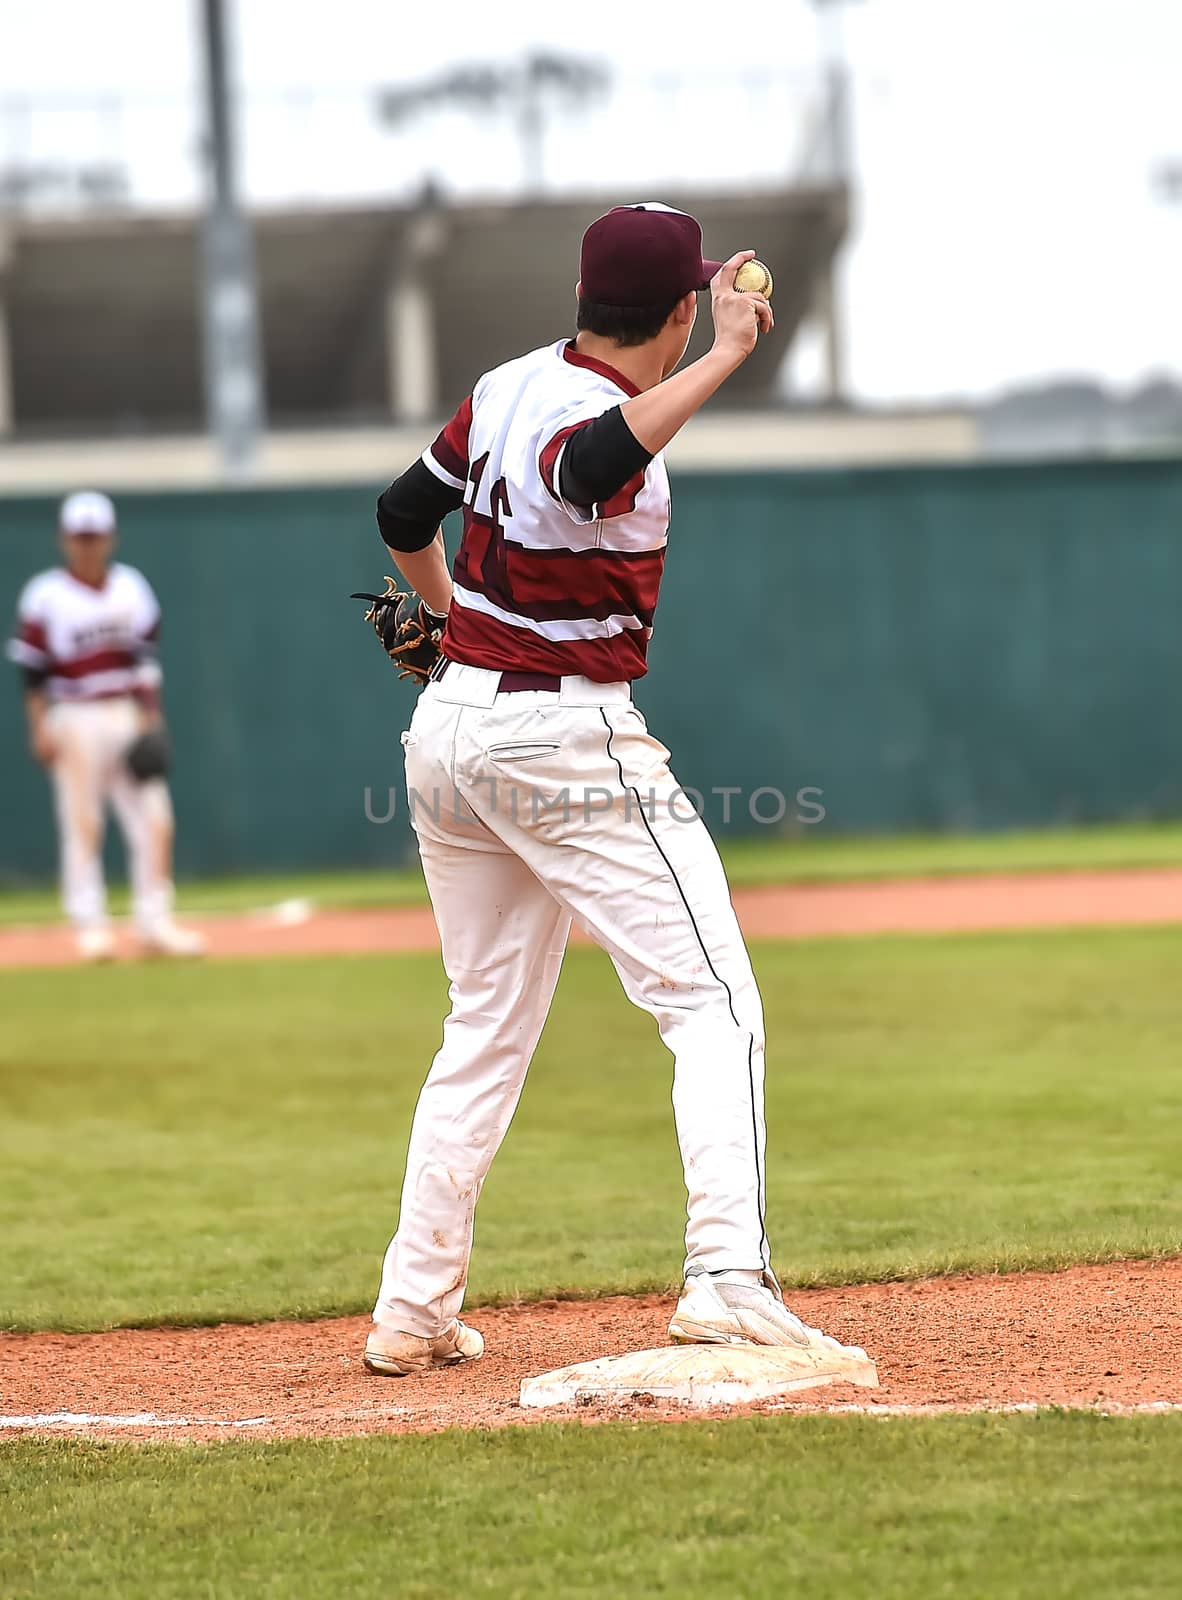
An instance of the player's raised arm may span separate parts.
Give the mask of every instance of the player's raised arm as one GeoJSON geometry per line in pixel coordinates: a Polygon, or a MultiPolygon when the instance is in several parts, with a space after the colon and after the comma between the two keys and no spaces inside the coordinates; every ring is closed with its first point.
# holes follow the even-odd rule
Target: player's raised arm
{"type": "Polygon", "coordinates": [[[770,332],[775,323],[769,301],[761,294],[735,290],[735,274],[743,264],[755,258],[753,250],[737,252],[720,269],[711,282],[711,308],[716,336],[709,352],[688,367],[621,405],[621,414],[640,446],[654,454],[665,447],[682,427],[744,361],[754,348],[760,333],[770,332]]]}

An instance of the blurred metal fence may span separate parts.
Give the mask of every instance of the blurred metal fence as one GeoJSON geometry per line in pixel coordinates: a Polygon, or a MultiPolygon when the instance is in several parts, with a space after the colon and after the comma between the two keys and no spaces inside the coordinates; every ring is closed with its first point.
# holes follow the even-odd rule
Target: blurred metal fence
{"type": "MultiPolygon", "coordinates": [[[[1182,461],[1128,461],[839,472],[704,472],[677,477],[673,543],[649,675],[637,685],[637,700],[678,756],[678,778],[706,797],[713,825],[752,833],[773,819],[749,803],[818,789],[831,832],[993,829],[1182,815],[1182,745],[1176,712],[1182,657],[1177,598],[1182,585],[1182,461]],[[703,670],[700,596],[709,592],[717,615],[743,617],[742,688],[731,673],[703,670]],[[720,809],[726,789],[742,796],[732,811],[720,809]]],[[[120,523],[125,557],[146,571],[162,600],[166,701],[178,748],[179,868],[187,874],[392,862],[409,843],[404,805],[392,825],[375,826],[401,788],[401,752],[394,732],[414,706],[410,689],[393,681],[345,594],[368,586],[382,567],[368,484],[120,496],[120,523]],[[283,572],[284,607],[253,604],[283,572]],[[292,615],[316,619],[297,650],[290,641],[292,615]]],[[[42,772],[23,760],[20,697],[0,693],[0,748],[6,752],[6,825],[0,837],[0,884],[51,873],[53,844],[42,772]]],[[[0,611],[8,611],[22,583],[51,557],[56,502],[33,498],[5,501],[0,549],[0,611]]]]}

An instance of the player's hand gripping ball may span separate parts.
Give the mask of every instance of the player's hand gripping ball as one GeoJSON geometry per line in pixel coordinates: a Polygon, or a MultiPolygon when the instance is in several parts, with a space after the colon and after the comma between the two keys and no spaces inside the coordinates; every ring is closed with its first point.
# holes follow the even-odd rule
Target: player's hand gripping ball
{"type": "Polygon", "coordinates": [[[752,259],[740,265],[735,274],[734,287],[738,293],[759,293],[770,300],[773,287],[772,275],[766,265],[757,259],[752,259]]]}
{"type": "Polygon", "coordinates": [[[441,654],[441,640],[446,618],[431,611],[418,595],[400,591],[394,579],[387,575],[385,594],[354,593],[351,597],[371,602],[364,619],[371,623],[380,642],[402,678],[412,678],[421,685],[426,683],[441,654]]]}

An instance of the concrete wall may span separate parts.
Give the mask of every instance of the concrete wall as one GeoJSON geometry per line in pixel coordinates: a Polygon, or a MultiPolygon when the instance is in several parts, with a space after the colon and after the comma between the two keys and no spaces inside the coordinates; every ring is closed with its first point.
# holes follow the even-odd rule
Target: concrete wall
{"type": "MultiPolygon", "coordinates": [[[[971,461],[979,455],[977,424],[969,413],[744,412],[740,414],[711,411],[692,420],[669,448],[668,459],[674,471],[759,469],[900,462],[971,461]]],[[[152,440],[94,440],[0,444],[0,494],[65,493],[84,484],[119,490],[218,487],[222,478],[212,441],[196,434],[152,440]]],[[[380,487],[424,448],[441,426],[441,419],[412,426],[272,432],[263,439],[255,480],[259,486],[367,480],[380,487]]]]}

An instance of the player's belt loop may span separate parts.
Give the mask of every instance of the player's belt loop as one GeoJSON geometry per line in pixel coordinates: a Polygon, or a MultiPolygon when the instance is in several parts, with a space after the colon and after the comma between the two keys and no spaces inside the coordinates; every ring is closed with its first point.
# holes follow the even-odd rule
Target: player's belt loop
{"type": "Polygon", "coordinates": [[[433,682],[438,682],[443,678],[450,664],[450,659],[441,654],[429,673],[428,681],[433,682]]]}

